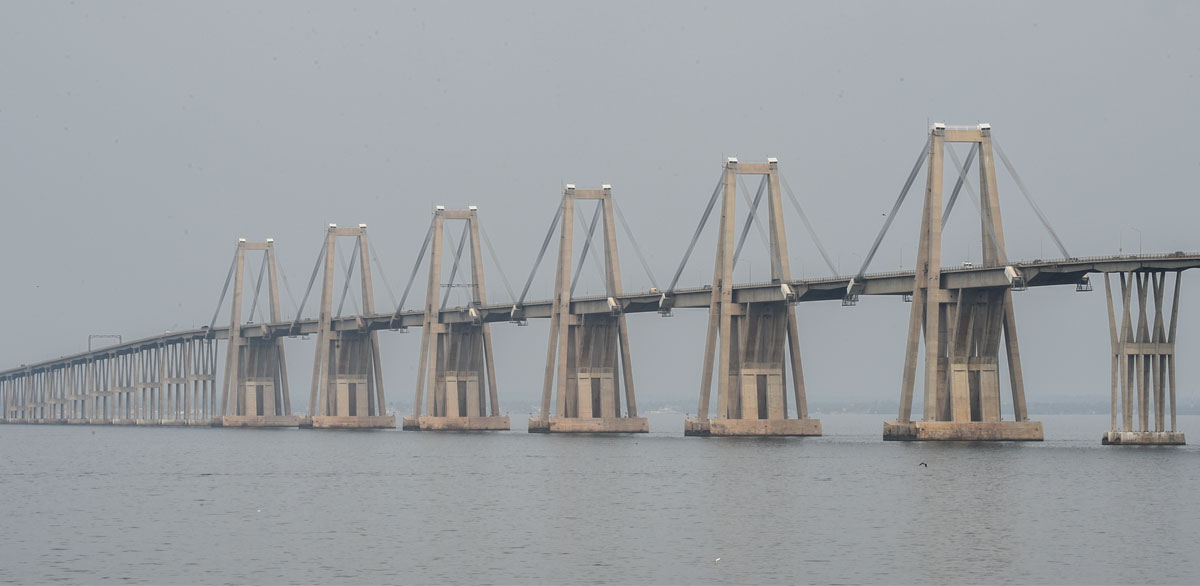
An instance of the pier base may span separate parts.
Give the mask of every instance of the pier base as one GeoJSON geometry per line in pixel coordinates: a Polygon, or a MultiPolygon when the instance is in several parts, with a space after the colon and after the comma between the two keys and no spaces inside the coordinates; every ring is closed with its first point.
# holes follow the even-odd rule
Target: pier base
{"type": "Polygon", "coordinates": [[[222,427],[299,427],[301,422],[301,417],[297,416],[222,416],[217,419],[217,426],[222,427]]]}
{"type": "Polygon", "coordinates": [[[884,441],[1040,441],[1044,440],[1042,423],[1033,421],[1017,422],[970,422],[916,421],[910,422],[888,421],[884,423],[883,436],[884,441]]]}
{"type": "Polygon", "coordinates": [[[720,436],[735,437],[754,437],[777,436],[787,437],[822,436],[822,427],[819,419],[791,419],[769,420],[747,419],[700,419],[692,418],[685,421],[684,435],[698,437],[720,436]]]}
{"type": "Polygon", "coordinates": [[[299,427],[310,427],[316,429],[392,429],[396,428],[395,416],[389,415],[387,416],[315,416],[301,422],[299,427]]]}
{"type": "Polygon", "coordinates": [[[547,419],[535,418],[529,418],[528,433],[648,433],[648,419],[640,417],[610,418],[552,418],[547,419]]]}
{"type": "Polygon", "coordinates": [[[1102,437],[1102,445],[1186,445],[1184,433],[1180,432],[1131,432],[1109,431],[1102,437]]]}
{"type": "Polygon", "coordinates": [[[506,416],[478,417],[444,417],[422,416],[418,418],[410,417],[402,417],[402,429],[406,431],[510,431],[510,418],[506,416]]]}

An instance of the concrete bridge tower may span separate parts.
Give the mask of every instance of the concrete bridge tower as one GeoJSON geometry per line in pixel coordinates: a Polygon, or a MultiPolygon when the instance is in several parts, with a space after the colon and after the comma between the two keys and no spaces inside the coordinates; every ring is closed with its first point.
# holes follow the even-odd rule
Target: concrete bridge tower
{"type": "Polygon", "coordinates": [[[362,316],[374,314],[373,295],[366,225],[361,223],[357,228],[340,228],[332,224],[328,228],[324,249],[324,267],[321,303],[317,326],[317,344],[310,398],[310,420],[301,423],[316,428],[395,428],[395,417],[386,413],[382,371],[377,332],[368,329],[362,316]],[[362,312],[355,320],[355,327],[346,328],[344,320],[337,322],[340,327],[336,329],[333,311],[333,293],[337,237],[353,237],[356,244],[344,285],[342,297],[344,301],[355,262],[359,265],[362,312]]]}
{"type": "Polygon", "coordinates": [[[421,348],[413,416],[404,418],[402,424],[404,430],[427,431],[509,430],[509,417],[500,415],[490,328],[482,319],[480,311],[486,300],[477,208],[471,205],[467,210],[448,210],[438,205],[432,220],[431,240],[433,244],[430,259],[421,348]],[[454,260],[449,286],[453,287],[462,254],[469,241],[470,256],[469,287],[471,293],[469,305],[462,310],[462,319],[447,323],[442,320],[442,310],[449,298],[451,289],[441,296],[444,224],[446,220],[463,220],[466,224],[454,260]]]}
{"type": "MultiPolygon", "coordinates": [[[[574,185],[567,185],[562,199],[560,242],[540,417],[530,418],[528,431],[532,433],[565,432],[603,433],[607,432],[648,433],[648,420],[637,416],[628,332],[625,313],[618,300],[622,294],[611,187],[606,185],[599,189],[576,189],[574,185]],[[572,313],[572,256],[574,215],[577,203],[582,200],[596,200],[603,230],[604,266],[607,307],[605,311],[572,313]],[[621,410],[622,386],[624,386],[625,410],[621,410]],[[552,389],[555,397],[553,416],[551,412],[552,389]]],[[[589,232],[583,255],[590,244],[589,232]]],[[[590,231],[598,226],[594,217],[590,231]]]]}
{"type": "Polygon", "coordinates": [[[262,242],[248,242],[240,238],[235,252],[233,288],[223,390],[219,423],[228,427],[294,427],[299,425],[300,418],[291,414],[283,338],[270,336],[265,323],[260,323],[258,328],[242,324],[242,313],[246,251],[262,252],[263,260],[255,288],[255,294],[250,313],[253,320],[263,279],[267,278],[268,322],[280,322],[280,310],[277,271],[273,238],[262,242]]]}
{"type": "Polygon", "coordinates": [[[783,219],[778,164],[773,158],[764,163],[739,163],[737,159],[729,158],[724,171],[721,219],[711,297],[698,416],[685,422],[685,436],[821,436],[821,421],[808,418],[795,310],[796,293],[792,291],[786,232],[783,219]],[[778,284],[778,290],[770,299],[743,301],[735,298],[733,287],[735,252],[735,219],[738,175],[765,175],[769,223],[769,248],[772,283],[778,284]],[[717,367],[717,406],[715,418],[709,419],[711,389],[714,363],[717,367]],[[791,368],[792,393],[794,398],[794,418],[789,418],[786,366],[791,368]]]}
{"type": "Polygon", "coordinates": [[[1043,440],[1042,424],[1028,420],[1011,288],[1021,283],[1020,276],[1011,266],[1006,268],[1012,282],[1008,285],[954,289],[943,288],[941,266],[943,215],[943,160],[945,143],[971,143],[979,156],[982,261],[985,266],[1007,266],[990,125],[948,128],[940,123],[932,126],[928,142],[927,180],[918,249],[898,420],[884,423],[884,440],[1043,440]],[[923,420],[913,421],[911,416],[918,352],[923,330],[925,343],[923,420]],[[1002,334],[1014,407],[1013,419],[1005,421],[1001,415],[999,357],[1002,334]]]}

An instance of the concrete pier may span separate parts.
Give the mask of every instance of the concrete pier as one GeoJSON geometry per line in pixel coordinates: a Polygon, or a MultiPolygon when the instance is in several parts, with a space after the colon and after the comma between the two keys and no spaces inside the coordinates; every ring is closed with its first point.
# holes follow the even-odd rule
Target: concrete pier
{"type": "Polygon", "coordinates": [[[270,416],[223,416],[216,418],[217,426],[222,427],[299,427],[301,422],[301,416],[281,415],[272,415],[270,416]]]}
{"type": "Polygon", "coordinates": [[[637,417],[580,418],[576,417],[553,417],[546,419],[534,418],[529,419],[528,429],[529,433],[648,433],[649,429],[647,418],[637,417]]]}
{"type": "Polygon", "coordinates": [[[1182,272],[1176,270],[1169,319],[1165,316],[1166,310],[1167,270],[1142,270],[1119,272],[1121,315],[1115,312],[1110,274],[1105,273],[1105,292],[1109,319],[1111,350],[1111,429],[1102,437],[1102,445],[1185,445],[1184,433],[1177,431],[1176,386],[1176,343],[1182,272]],[[1153,318],[1147,311],[1152,302],[1153,318]]]}
{"type": "Polygon", "coordinates": [[[697,437],[773,436],[788,436],[797,437],[822,435],[822,428],[820,420],[812,419],[703,419],[691,418],[685,421],[684,435],[697,437]]]}
{"type": "Polygon", "coordinates": [[[393,415],[383,416],[315,416],[305,422],[300,427],[310,427],[314,429],[392,429],[396,428],[396,421],[393,415]]]}
{"type": "Polygon", "coordinates": [[[884,423],[883,436],[884,441],[1042,441],[1044,436],[1041,422],[1030,421],[1020,422],[964,422],[942,421],[917,421],[909,422],[889,421],[884,423]]]}
{"type": "Polygon", "coordinates": [[[1108,431],[1102,438],[1102,445],[1127,445],[1144,446],[1153,445],[1176,446],[1186,445],[1184,434],[1180,432],[1134,432],[1108,431]]]}
{"type": "Polygon", "coordinates": [[[510,418],[505,416],[471,417],[438,417],[422,416],[420,417],[403,417],[402,422],[402,429],[406,431],[506,431],[510,429],[510,418]]]}

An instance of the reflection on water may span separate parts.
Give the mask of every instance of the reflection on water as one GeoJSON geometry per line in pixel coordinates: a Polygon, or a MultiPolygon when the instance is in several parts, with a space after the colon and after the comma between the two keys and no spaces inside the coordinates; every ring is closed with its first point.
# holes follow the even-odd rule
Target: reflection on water
{"type": "MultiPolygon", "coordinates": [[[[470,434],[38,426],[0,426],[6,454],[0,477],[5,522],[0,525],[0,582],[278,583],[453,582],[540,583],[598,583],[1193,582],[1200,573],[1200,560],[1191,552],[1200,540],[1200,505],[1194,495],[1200,475],[1198,448],[1120,448],[1099,446],[1108,416],[1043,416],[1048,441],[1039,444],[883,443],[879,415],[823,415],[826,437],[797,439],[682,438],[682,415],[651,416],[651,434],[636,436],[542,436],[515,432],[470,434]]],[[[1181,428],[1200,434],[1200,418],[1181,417],[1181,428]]]]}

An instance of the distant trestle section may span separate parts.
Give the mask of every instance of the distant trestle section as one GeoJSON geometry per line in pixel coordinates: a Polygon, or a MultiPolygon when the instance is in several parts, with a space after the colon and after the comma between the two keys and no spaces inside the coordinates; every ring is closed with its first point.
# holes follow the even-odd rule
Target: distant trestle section
{"type": "Polygon", "coordinates": [[[167,340],[113,350],[102,350],[64,362],[43,367],[30,367],[22,371],[9,371],[0,376],[0,402],[3,406],[4,421],[10,423],[102,424],[133,425],[209,425],[215,412],[215,341],[201,338],[184,338],[167,340]]]}

